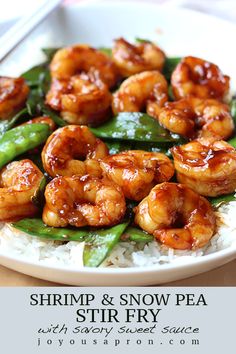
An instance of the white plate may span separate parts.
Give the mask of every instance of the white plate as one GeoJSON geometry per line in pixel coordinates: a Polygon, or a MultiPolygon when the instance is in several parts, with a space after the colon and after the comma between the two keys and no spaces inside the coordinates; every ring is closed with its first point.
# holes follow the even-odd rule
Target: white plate
{"type": "MultiPolygon", "coordinates": [[[[1,75],[17,75],[41,60],[40,51],[41,47],[75,43],[88,43],[94,46],[110,46],[113,39],[122,36],[130,40],[136,37],[147,38],[158,42],[168,55],[180,56],[193,55],[205,58],[218,64],[224,72],[236,80],[235,50],[231,38],[236,38],[236,26],[227,22],[195,12],[183,9],[167,8],[153,4],[137,3],[113,3],[91,4],[84,5],[73,5],[61,8],[56,11],[37,28],[12,54],[5,62],[1,64],[0,71],[1,75]]],[[[193,259],[191,263],[186,264],[155,266],[143,268],[114,269],[100,268],[96,269],[86,268],[78,270],[56,266],[46,266],[36,263],[28,262],[19,258],[0,255],[0,263],[17,271],[40,278],[66,284],[79,285],[147,285],[163,283],[181,279],[207,271],[233,260],[236,256],[236,248],[231,246],[223,251],[193,259]]]]}

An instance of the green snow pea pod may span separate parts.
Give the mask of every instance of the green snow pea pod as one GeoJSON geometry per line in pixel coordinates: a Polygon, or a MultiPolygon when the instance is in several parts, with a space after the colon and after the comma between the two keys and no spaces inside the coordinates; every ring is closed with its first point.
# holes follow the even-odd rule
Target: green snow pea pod
{"type": "Polygon", "coordinates": [[[236,98],[233,98],[230,104],[232,118],[233,118],[235,125],[236,123],[236,98]]]}
{"type": "MultiPolygon", "coordinates": [[[[232,116],[235,126],[236,126],[236,98],[233,98],[230,103],[231,116],[232,116]]],[[[231,145],[235,148],[236,148],[236,137],[234,133],[234,137],[233,137],[227,142],[231,145]]]]}
{"type": "Polygon", "coordinates": [[[43,208],[43,207],[45,203],[45,198],[44,194],[47,183],[47,180],[44,175],[43,177],[40,184],[38,189],[35,194],[31,199],[34,205],[38,207],[39,208],[43,208]]]}
{"type": "Polygon", "coordinates": [[[96,230],[64,228],[56,228],[45,225],[41,219],[33,218],[26,218],[11,224],[13,227],[30,235],[50,240],[61,241],[72,241],[85,242],[84,252],[83,257],[84,265],[90,267],[95,267],[99,266],[102,262],[112,250],[113,248],[118,242],[128,223],[120,224],[110,228],[96,230]]]}
{"type": "Polygon", "coordinates": [[[112,55],[112,49],[107,47],[99,47],[98,50],[102,52],[108,56],[111,57],[112,55]]]}
{"type": "Polygon", "coordinates": [[[119,153],[124,151],[131,150],[142,150],[152,152],[159,152],[170,155],[169,154],[168,149],[174,145],[172,144],[166,144],[151,143],[136,141],[129,141],[121,140],[103,139],[103,140],[109,148],[109,152],[111,155],[119,153]]]}
{"type": "Polygon", "coordinates": [[[11,224],[13,227],[32,236],[34,236],[46,239],[58,241],[76,241],[83,242],[88,235],[89,231],[87,230],[80,230],[65,228],[56,228],[48,226],[43,223],[42,219],[36,218],[26,218],[11,224]]]}
{"type": "Polygon", "coordinates": [[[133,149],[133,145],[132,141],[131,143],[127,141],[117,140],[113,140],[107,139],[109,140],[104,139],[104,141],[106,144],[109,150],[109,154],[113,155],[114,154],[120,153],[120,152],[129,150],[133,149]]]}
{"type": "Polygon", "coordinates": [[[60,48],[61,47],[49,47],[47,48],[42,48],[42,52],[46,55],[47,61],[50,62],[55,54],[60,48]]]}
{"type": "Polygon", "coordinates": [[[160,125],[157,120],[145,113],[135,112],[122,112],[104,124],[96,128],[90,128],[94,135],[100,138],[121,140],[138,141],[152,143],[167,143],[178,142],[181,138],[176,134],[172,134],[162,127],[160,125]]]}
{"type": "Polygon", "coordinates": [[[0,123],[0,135],[4,133],[8,130],[12,128],[14,125],[22,116],[27,115],[28,111],[27,108],[24,108],[16,114],[11,118],[7,120],[1,120],[0,123]]]}
{"type": "Polygon", "coordinates": [[[233,194],[224,195],[217,197],[208,198],[210,199],[210,203],[216,208],[217,208],[223,204],[228,203],[231,201],[235,201],[236,200],[235,193],[231,193],[233,194]]]}
{"type": "Polygon", "coordinates": [[[41,109],[43,113],[43,114],[48,115],[55,123],[57,125],[60,127],[66,126],[67,124],[56,112],[49,108],[44,105],[43,104],[41,109]]]}
{"type": "Polygon", "coordinates": [[[235,148],[236,148],[236,137],[234,137],[227,142],[231,145],[235,148]]]}
{"type": "Polygon", "coordinates": [[[172,73],[177,65],[181,60],[181,57],[167,57],[164,64],[163,70],[162,72],[165,77],[167,81],[170,81],[172,73]]]}
{"type": "Polygon", "coordinates": [[[89,235],[85,242],[83,257],[83,261],[85,266],[92,267],[98,267],[103,261],[110,253],[114,247],[119,241],[121,236],[128,225],[128,223],[122,223],[111,228],[102,230],[94,231],[94,234],[89,235]]]}
{"type": "Polygon", "coordinates": [[[48,70],[47,67],[47,63],[42,63],[31,68],[25,72],[21,75],[26,81],[27,83],[31,88],[39,85],[45,74],[45,71],[48,70]]]}
{"type": "Polygon", "coordinates": [[[0,169],[7,163],[13,160],[17,156],[22,154],[29,150],[30,150],[44,143],[50,134],[50,128],[48,124],[36,123],[38,124],[23,125],[12,129],[8,131],[0,137],[0,169]]]}
{"type": "Polygon", "coordinates": [[[135,227],[128,227],[125,231],[121,237],[121,240],[124,241],[132,241],[138,243],[147,243],[153,241],[154,237],[151,235],[142,230],[135,227]]]}
{"type": "Polygon", "coordinates": [[[140,44],[145,43],[152,43],[150,40],[142,38],[136,37],[135,40],[137,43],[142,43],[140,44]]]}
{"type": "Polygon", "coordinates": [[[45,105],[43,95],[41,91],[40,87],[38,87],[31,90],[29,97],[26,103],[27,109],[29,114],[33,116],[34,115],[46,115],[50,117],[55,123],[55,124],[59,126],[64,126],[68,124],[54,111],[45,105]]]}

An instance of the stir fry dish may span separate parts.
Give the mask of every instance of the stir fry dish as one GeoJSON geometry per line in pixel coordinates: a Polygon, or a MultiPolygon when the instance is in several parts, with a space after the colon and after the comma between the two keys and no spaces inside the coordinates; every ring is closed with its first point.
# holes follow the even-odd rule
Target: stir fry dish
{"type": "Polygon", "coordinates": [[[24,73],[18,78],[0,77],[0,221],[34,237],[65,243],[71,241],[84,242],[83,259],[84,266],[97,267],[103,262],[117,244],[124,241],[147,244],[153,241],[176,250],[195,250],[206,246],[217,231],[217,207],[223,203],[233,199],[236,188],[236,136],[235,132],[236,100],[230,96],[230,78],[222,72],[217,65],[196,57],[170,58],[154,42],[137,38],[132,44],[123,38],[115,39],[113,48],[93,48],[88,45],[80,44],[62,48],[44,48],[45,61],[24,73]]]}

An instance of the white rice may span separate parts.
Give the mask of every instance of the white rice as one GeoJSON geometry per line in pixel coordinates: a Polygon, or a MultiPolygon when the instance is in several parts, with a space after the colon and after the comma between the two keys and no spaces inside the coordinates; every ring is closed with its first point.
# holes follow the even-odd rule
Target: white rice
{"type": "MultiPolygon", "coordinates": [[[[132,242],[121,242],[115,247],[110,255],[103,263],[100,267],[111,267],[116,268],[123,267],[142,267],[154,265],[159,266],[168,263],[185,263],[202,256],[222,250],[227,248],[236,246],[236,200],[220,207],[216,213],[217,219],[217,232],[210,241],[204,248],[193,251],[183,251],[170,249],[155,241],[145,245],[132,242]]],[[[9,224],[3,224],[0,233],[0,254],[13,257],[15,256],[22,259],[49,265],[58,265],[75,269],[83,267],[83,262],[82,257],[83,253],[84,243],[73,242],[63,243],[56,241],[51,241],[31,236],[12,228],[9,224]]]]}

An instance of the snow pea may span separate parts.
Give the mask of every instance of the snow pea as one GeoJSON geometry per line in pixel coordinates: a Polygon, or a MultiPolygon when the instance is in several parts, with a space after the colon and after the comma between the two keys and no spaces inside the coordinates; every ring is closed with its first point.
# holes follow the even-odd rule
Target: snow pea
{"type": "Polygon", "coordinates": [[[47,239],[58,241],[76,241],[83,242],[88,235],[88,230],[78,230],[66,228],[56,228],[47,226],[43,223],[42,219],[36,218],[26,218],[19,221],[12,223],[12,226],[17,229],[30,235],[42,238],[47,239]]]}
{"type": "Polygon", "coordinates": [[[105,142],[109,150],[109,154],[113,155],[121,152],[124,151],[133,149],[133,144],[128,142],[129,141],[124,142],[124,141],[113,140],[107,139],[109,140],[104,139],[103,141],[105,142]]]}
{"type": "Polygon", "coordinates": [[[109,229],[94,231],[94,233],[89,235],[86,239],[85,244],[83,255],[83,261],[85,266],[92,267],[98,267],[103,261],[110,253],[114,247],[119,241],[121,236],[125,230],[128,225],[128,221],[127,223],[123,223],[115,226],[109,229]]]}
{"type": "Polygon", "coordinates": [[[170,82],[171,76],[172,73],[179,62],[180,62],[181,58],[182,57],[167,57],[164,64],[163,70],[162,72],[168,82],[170,82]]]}
{"type": "MultiPolygon", "coordinates": [[[[236,98],[233,98],[231,101],[230,106],[232,118],[233,118],[235,126],[236,126],[236,98]]],[[[230,144],[235,148],[236,148],[236,136],[234,133],[234,137],[233,137],[227,142],[230,144]]]]}
{"type": "Polygon", "coordinates": [[[145,113],[135,112],[122,112],[104,124],[96,128],[89,128],[97,137],[101,138],[121,140],[137,141],[153,143],[170,143],[179,141],[180,137],[176,134],[172,134],[162,127],[160,125],[157,120],[145,113]]]}
{"type": "Polygon", "coordinates": [[[235,148],[236,148],[236,137],[233,138],[228,141],[228,143],[231,145],[235,148]]]}
{"type": "Polygon", "coordinates": [[[61,47],[49,47],[47,48],[42,48],[42,52],[44,53],[46,57],[48,62],[50,62],[52,59],[54,55],[60,48],[61,47]]]}
{"type": "Polygon", "coordinates": [[[213,206],[213,207],[217,208],[221,206],[222,204],[229,203],[231,201],[236,201],[235,193],[231,193],[233,194],[224,195],[217,197],[215,197],[209,198],[210,202],[213,206]]]}
{"type": "Polygon", "coordinates": [[[150,40],[142,38],[136,37],[135,40],[137,43],[142,43],[140,44],[145,43],[152,43],[150,40]]]}
{"type": "Polygon", "coordinates": [[[153,241],[154,237],[153,236],[138,228],[134,227],[127,227],[127,228],[121,237],[121,240],[124,241],[132,241],[138,243],[147,243],[153,241]]]}
{"type": "Polygon", "coordinates": [[[26,81],[28,85],[28,86],[33,87],[38,86],[42,80],[45,74],[45,71],[48,70],[47,67],[47,63],[42,63],[31,68],[25,72],[21,75],[26,81]]]}
{"type": "MultiPolygon", "coordinates": [[[[170,144],[164,144],[160,145],[156,143],[145,143],[137,141],[131,141],[133,142],[118,140],[103,139],[103,140],[109,148],[109,152],[111,155],[119,153],[124,151],[131,150],[143,150],[151,152],[161,152],[165,154],[169,154],[168,150],[170,146],[170,144]]],[[[173,145],[172,143],[171,146],[173,145]]]]}
{"type": "Polygon", "coordinates": [[[38,124],[23,125],[12,129],[8,131],[0,137],[0,169],[7,163],[13,160],[17,156],[22,154],[27,151],[32,149],[44,143],[50,134],[50,128],[48,124],[36,123],[38,124]]]}
{"type": "Polygon", "coordinates": [[[27,114],[28,112],[27,108],[24,108],[11,118],[8,120],[4,120],[0,121],[0,135],[4,133],[8,130],[12,128],[17,121],[23,116],[27,114]]]}
{"type": "Polygon", "coordinates": [[[90,267],[95,267],[99,266],[112,250],[114,246],[118,243],[120,237],[126,228],[129,223],[123,223],[110,228],[99,230],[87,230],[89,229],[78,230],[70,228],[58,228],[50,227],[44,224],[42,220],[38,218],[26,218],[19,221],[12,223],[13,227],[30,235],[50,240],[61,241],[70,241],[85,242],[84,251],[83,257],[84,265],[90,267]]]}
{"type": "Polygon", "coordinates": [[[43,177],[40,184],[38,189],[35,194],[31,199],[34,205],[35,205],[39,208],[42,208],[44,206],[45,202],[45,198],[44,194],[47,183],[47,180],[44,175],[43,177]]]}
{"type": "Polygon", "coordinates": [[[34,67],[30,69],[26,72],[21,75],[24,78],[31,89],[30,94],[28,98],[26,103],[27,111],[29,115],[39,115],[44,114],[50,116],[55,123],[59,126],[65,126],[66,122],[55,112],[44,104],[44,98],[46,94],[49,89],[51,79],[49,70],[48,66],[51,58],[57,49],[55,48],[46,48],[42,50],[47,56],[47,61],[34,67]]]}
{"type": "Polygon", "coordinates": [[[111,57],[112,55],[112,49],[107,47],[99,47],[98,50],[102,52],[108,56],[111,57]]]}
{"type": "Polygon", "coordinates": [[[43,48],[42,50],[46,57],[46,61],[42,62],[42,63],[32,67],[21,75],[26,81],[29,86],[33,87],[41,85],[45,78],[50,79],[49,64],[52,58],[55,53],[59,48],[43,48]]]}
{"type": "Polygon", "coordinates": [[[67,124],[56,112],[49,108],[45,105],[43,104],[41,107],[41,109],[44,115],[46,115],[50,117],[56,124],[57,125],[60,127],[66,126],[67,124]]]}
{"type": "Polygon", "coordinates": [[[57,125],[61,127],[67,125],[67,123],[54,111],[45,105],[43,95],[40,91],[39,87],[38,87],[31,90],[30,95],[26,103],[27,108],[28,112],[31,116],[42,115],[46,115],[50,117],[56,124],[57,125]]]}
{"type": "Polygon", "coordinates": [[[233,98],[231,101],[230,106],[231,110],[231,114],[235,124],[236,124],[236,98],[233,98]]]}

